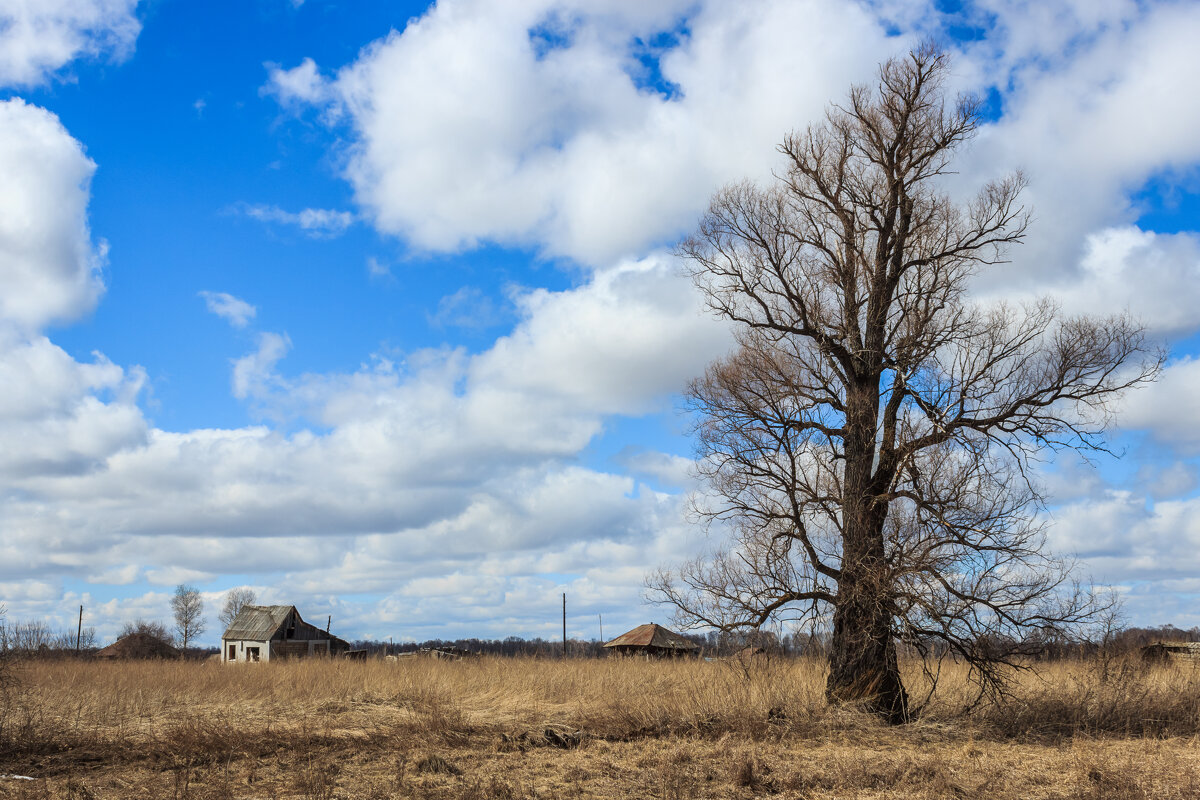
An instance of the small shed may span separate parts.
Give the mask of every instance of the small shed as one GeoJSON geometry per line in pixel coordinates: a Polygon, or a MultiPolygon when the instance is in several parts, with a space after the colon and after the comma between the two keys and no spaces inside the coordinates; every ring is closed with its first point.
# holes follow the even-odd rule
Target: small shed
{"type": "Polygon", "coordinates": [[[350,650],[349,643],[303,620],[294,605],[243,606],[222,636],[221,657],[223,663],[241,663],[316,656],[337,656],[350,650]]]}
{"type": "Polygon", "coordinates": [[[1149,662],[1165,662],[1169,660],[1178,660],[1192,663],[1194,665],[1200,665],[1200,643],[1176,642],[1157,642],[1142,648],[1141,654],[1144,661],[1149,662]]]}
{"type": "Polygon", "coordinates": [[[697,644],[680,635],[654,623],[648,623],[639,626],[604,644],[604,648],[616,653],[663,657],[671,657],[691,654],[698,650],[697,644]]]}
{"type": "Polygon", "coordinates": [[[134,632],[119,639],[114,643],[96,652],[95,657],[99,659],[134,660],[175,659],[181,658],[181,652],[158,637],[142,632],[134,632]]]}

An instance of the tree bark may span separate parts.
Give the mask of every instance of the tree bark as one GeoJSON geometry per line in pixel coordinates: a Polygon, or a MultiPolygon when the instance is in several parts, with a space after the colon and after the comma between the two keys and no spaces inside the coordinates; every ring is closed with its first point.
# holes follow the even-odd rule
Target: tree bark
{"type": "Polygon", "coordinates": [[[867,710],[880,714],[894,725],[908,721],[907,694],[902,684],[892,631],[890,612],[875,586],[877,579],[868,568],[859,568],[843,574],[834,616],[834,627],[826,694],[830,702],[856,702],[864,704],[867,710]]]}
{"type": "Polygon", "coordinates": [[[826,691],[828,700],[858,702],[896,724],[908,720],[907,697],[901,681],[893,637],[891,598],[894,594],[885,550],[883,532],[889,505],[877,499],[875,489],[875,440],[879,400],[878,375],[856,382],[846,396],[844,499],[842,523],[842,560],[834,622],[830,670],[826,691]]]}

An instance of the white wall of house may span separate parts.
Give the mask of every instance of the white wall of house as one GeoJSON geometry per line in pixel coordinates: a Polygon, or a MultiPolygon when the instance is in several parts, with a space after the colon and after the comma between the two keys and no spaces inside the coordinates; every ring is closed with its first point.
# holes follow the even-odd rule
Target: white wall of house
{"type": "MultiPolygon", "coordinates": [[[[271,654],[271,641],[233,640],[221,639],[221,659],[223,663],[252,663],[256,661],[266,662],[270,660],[271,654]],[[254,657],[253,648],[257,648],[257,658],[254,657]]],[[[320,655],[330,655],[332,640],[324,639],[318,640],[289,640],[287,644],[307,644],[307,655],[311,656],[320,655]]]]}
{"type": "Polygon", "coordinates": [[[244,663],[258,661],[266,662],[270,659],[270,641],[232,640],[222,639],[222,663],[244,663]]]}

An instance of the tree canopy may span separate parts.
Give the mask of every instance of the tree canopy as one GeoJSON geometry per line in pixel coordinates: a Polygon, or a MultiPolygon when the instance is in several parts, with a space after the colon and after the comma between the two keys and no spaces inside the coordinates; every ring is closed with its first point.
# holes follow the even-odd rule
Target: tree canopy
{"type": "Polygon", "coordinates": [[[1048,450],[1102,450],[1114,398],[1157,375],[1163,357],[1129,316],[1067,317],[1050,298],[1024,305],[981,305],[968,292],[977,270],[1004,265],[1008,248],[1023,241],[1031,217],[1020,199],[1026,181],[1019,172],[988,183],[965,204],[950,199],[942,179],[982,122],[977,99],[946,99],[947,54],[930,45],[882,64],[875,86],[852,87],[845,105],[833,105],[821,123],[787,136],[779,148],[786,165],[769,186],[742,181],[719,190],[695,233],[678,247],[710,309],[734,325],[738,347],[688,387],[704,491],[695,506],[702,519],[727,521],[735,534],[730,546],[705,558],[661,571],[649,581],[659,599],[675,605],[683,622],[726,629],[753,628],[780,617],[824,620],[833,627],[829,697],[859,701],[897,721],[909,718],[909,703],[897,669],[896,641],[967,660],[985,687],[1000,688],[1003,666],[1044,637],[1059,636],[1097,611],[1094,596],[1072,578],[1070,562],[1048,553],[1032,467],[1048,450]]]}

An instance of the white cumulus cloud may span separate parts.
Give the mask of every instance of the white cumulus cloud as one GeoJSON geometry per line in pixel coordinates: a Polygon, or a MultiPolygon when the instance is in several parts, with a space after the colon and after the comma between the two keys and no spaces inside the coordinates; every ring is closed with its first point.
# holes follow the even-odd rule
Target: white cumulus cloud
{"type": "Polygon", "coordinates": [[[0,85],[17,86],[32,86],[43,82],[59,69],[76,58],[106,56],[119,61],[131,52],[141,27],[135,13],[139,0],[0,0],[0,85]]]}
{"type": "Polygon", "coordinates": [[[0,320],[33,332],[52,322],[73,321],[92,309],[103,291],[101,276],[105,247],[92,242],[87,216],[90,181],[95,168],[78,141],[72,138],[54,114],[18,99],[0,102],[0,173],[5,179],[0,197],[0,320]]]}
{"type": "Polygon", "coordinates": [[[321,75],[315,62],[310,58],[304,58],[299,66],[289,69],[283,69],[279,65],[270,63],[266,65],[268,72],[268,81],[262,90],[262,94],[274,96],[287,105],[315,105],[324,103],[331,99],[331,92],[328,80],[321,75]]]}
{"type": "Polygon", "coordinates": [[[1165,368],[1157,382],[1128,395],[1118,420],[1124,429],[1134,431],[1147,431],[1161,443],[1191,455],[1200,453],[1200,389],[1200,357],[1186,356],[1171,363],[1165,368]]]}
{"type": "Polygon", "coordinates": [[[220,292],[202,291],[198,294],[205,301],[208,311],[228,321],[234,328],[245,328],[256,315],[257,311],[256,307],[249,303],[228,293],[220,292]]]}
{"type": "Polygon", "coordinates": [[[853,80],[868,78],[879,58],[903,47],[858,5],[784,1],[700,4],[679,47],[659,53],[634,42],[675,26],[696,4],[683,2],[630,5],[540,1],[515,5],[471,0],[444,0],[401,32],[371,44],[329,84],[309,59],[290,70],[271,69],[268,88],[286,103],[334,104],[348,115],[357,136],[347,171],[361,205],[382,231],[402,235],[418,247],[452,251],[484,241],[534,244],[547,253],[598,265],[637,253],[691,227],[715,185],[747,175],[765,175],[773,162],[773,145],[787,128],[814,117],[853,80]],[[661,57],[661,74],[679,90],[656,92],[640,59],[661,57]]]}
{"type": "Polygon", "coordinates": [[[273,379],[273,371],[277,362],[284,357],[292,345],[286,334],[264,332],[258,336],[258,347],[256,351],[234,361],[232,373],[232,391],[235,398],[263,397],[269,392],[273,379]]]}
{"type": "MultiPolygon", "coordinates": [[[[1051,288],[1093,277],[1102,239],[1132,222],[1137,210],[1129,197],[1149,180],[1200,163],[1200,141],[1193,133],[1200,124],[1200,105],[1191,89],[1190,76],[1200,70],[1200,53],[1192,44],[1200,34],[1200,6],[1193,4],[1049,3],[1070,26],[1043,26],[1033,4],[998,11],[999,43],[1005,43],[1004,31],[1021,43],[1027,57],[1013,60],[1009,53],[994,54],[995,42],[969,51],[963,69],[980,73],[983,87],[994,83],[1005,91],[1003,118],[984,129],[974,147],[959,165],[963,183],[1021,167],[1031,181],[1025,198],[1036,215],[1027,244],[1013,252],[1014,264],[984,276],[990,286],[1030,285],[1051,288]],[[1106,12],[1087,10],[1092,5],[1106,12]]],[[[1151,259],[1173,258],[1180,245],[1166,237],[1153,244],[1169,246],[1162,256],[1149,255],[1144,241],[1141,252],[1151,259]]],[[[1150,281],[1162,294],[1170,283],[1152,272],[1150,281]]],[[[1196,277],[1193,271],[1182,291],[1195,292],[1196,277]]]]}

